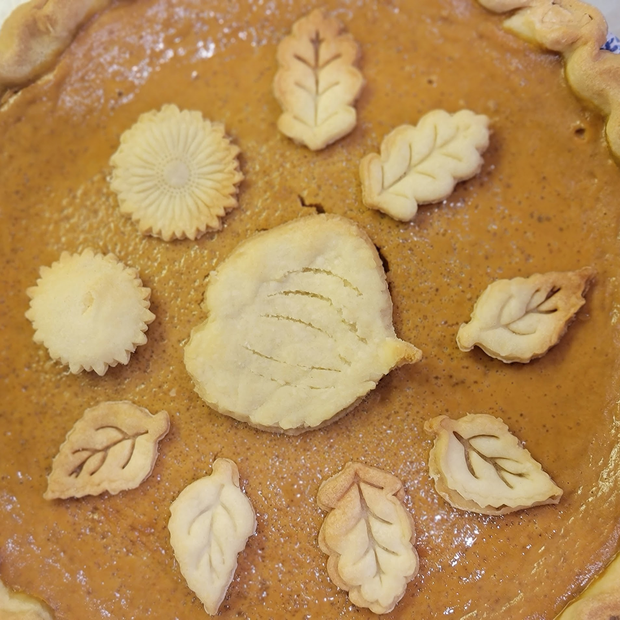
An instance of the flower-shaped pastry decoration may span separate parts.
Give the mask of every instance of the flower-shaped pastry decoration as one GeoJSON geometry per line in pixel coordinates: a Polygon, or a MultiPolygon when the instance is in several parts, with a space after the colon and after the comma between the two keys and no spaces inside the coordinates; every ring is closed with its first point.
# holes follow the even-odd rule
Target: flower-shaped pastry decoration
{"type": "Polygon", "coordinates": [[[105,374],[109,366],[128,363],[132,352],[139,346],[147,342],[145,331],[156,316],[149,310],[150,289],[143,286],[136,270],[125,266],[113,254],[103,255],[88,249],[80,254],[62,253],[61,258],[49,267],[42,267],[36,285],[26,291],[31,300],[26,316],[32,323],[35,330],[34,341],[44,345],[52,358],[69,366],[71,372],[77,374],[84,370],[105,374]]]}
{"type": "Polygon", "coordinates": [[[136,124],[122,135],[120,147],[110,160],[113,169],[111,187],[118,197],[121,212],[130,216],[137,222],[141,232],[159,237],[166,241],[185,238],[196,239],[209,230],[219,230],[222,226],[220,218],[229,210],[237,206],[237,186],[243,179],[237,157],[240,148],[230,143],[222,124],[203,119],[201,112],[182,110],[174,105],[164,105],[160,111],[152,111],[141,115],[136,124]]]}

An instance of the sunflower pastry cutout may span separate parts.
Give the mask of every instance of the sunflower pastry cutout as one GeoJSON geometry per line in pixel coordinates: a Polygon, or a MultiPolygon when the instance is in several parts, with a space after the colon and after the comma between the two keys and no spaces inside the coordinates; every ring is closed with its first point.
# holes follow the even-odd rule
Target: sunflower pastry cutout
{"type": "Polygon", "coordinates": [[[334,215],[316,215],[301,218],[254,236],[240,245],[210,275],[204,303],[209,318],[193,329],[184,357],[186,367],[194,381],[198,394],[214,409],[257,427],[278,432],[299,433],[332,422],[355,406],[393,368],[418,361],[422,355],[415,346],[397,338],[392,322],[392,303],[381,261],[371,240],[353,221],[334,215]]]}
{"type": "Polygon", "coordinates": [[[111,186],[118,197],[121,212],[130,216],[138,225],[141,232],[167,240],[188,238],[194,240],[209,230],[218,230],[222,227],[221,219],[227,211],[237,206],[237,186],[243,179],[238,160],[239,148],[231,143],[222,124],[204,119],[199,111],[180,110],[176,105],[164,105],[160,111],[151,111],[141,115],[136,124],[122,134],[119,148],[109,161],[113,167],[111,186]]]}
{"type": "Polygon", "coordinates": [[[522,446],[503,421],[493,416],[485,414],[469,414],[455,421],[443,415],[426,421],[424,429],[435,436],[435,441],[429,457],[429,471],[438,493],[455,508],[490,515],[500,515],[535,506],[558,503],[563,493],[526,449],[522,446]]]}
{"type": "Polygon", "coordinates": [[[68,366],[72,373],[77,374],[84,370],[104,375],[109,367],[128,363],[132,352],[147,341],[145,331],[156,316],[149,310],[150,289],[142,286],[137,270],[125,266],[112,254],[104,255],[87,249],[80,254],[62,253],[61,258],[50,266],[41,267],[37,284],[26,291],[31,300],[26,316],[34,324],[34,342],[44,345],[52,358],[68,366]]]}

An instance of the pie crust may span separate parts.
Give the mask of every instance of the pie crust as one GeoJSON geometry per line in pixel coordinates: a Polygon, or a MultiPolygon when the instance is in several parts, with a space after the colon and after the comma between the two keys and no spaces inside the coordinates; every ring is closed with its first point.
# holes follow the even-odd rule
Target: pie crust
{"type": "Polygon", "coordinates": [[[73,39],[80,26],[97,12],[108,6],[111,0],[32,0],[17,7],[0,27],[0,98],[7,89],[20,87],[34,80],[50,69],[73,39]]]}

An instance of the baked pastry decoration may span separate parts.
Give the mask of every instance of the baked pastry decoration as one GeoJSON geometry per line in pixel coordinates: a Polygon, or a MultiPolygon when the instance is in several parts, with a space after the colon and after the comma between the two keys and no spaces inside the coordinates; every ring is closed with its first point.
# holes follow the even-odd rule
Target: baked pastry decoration
{"type": "Polygon", "coordinates": [[[541,466],[519,442],[502,420],[488,414],[469,414],[455,421],[442,415],[425,422],[425,430],[435,436],[435,441],[429,457],[429,471],[438,493],[455,508],[490,515],[500,515],[535,506],[558,503],[563,492],[543,470],[541,466]]]}
{"type": "Polygon", "coordinates": [[[613,561],[595,579],[578,598],[566,607],[556,620],[613,620],[620,617],[620,555],[617,555],[613,561]]]}
{"type": "Polygon", "coordinates": [[[354,222],[336,215],[315,215],[301,218],[254,236],[242,243],[210,274],[203,307],[208,314],[208,320],[193,329],[183,358],[198,393],[211,408],[262,429],[295,434],[327,424],[351,409],[393,368],[418,361],[422,354],[414,346],[397,338],[392,323],[392,305],[381,261],[371,240],[354,222]]]}
{"type": "Polygon", "coordinates": [[[279,68],[274,80],[274,94],[284,112],[278,120],[278,128],[283,134],[313,150],[320,150],[351,132],[356,125],[356,111],[353,105],[360,93],[364,82],[362,74],[355,66],[359,53],[359,47],[350,34],[344,34],[342,25],[334,17],[326,17],[317,9],[293,24],[292,34],[283,39],[278,47],[277,56],[279,68]]]}
{"type": "Polygon", "coordinates": [[[120,146],[109,161],[113,167],[111,187],[118,197],[121,212],[132,217],[142,233],[159,237],[166,241],[188,238],[194,240],[209,230],[214,231],[222,227],[221,219],[227,211],[237,206],[237,186],[243,179],[238,160],[239,148],[231,143],[222,124],[205,120],[199,111],[180,110],[175,104],[163,105],[162,110],[143,113],[133,126],[122,134],[120,146]]]}
{"type": "Polygon", "coordinates": [[[212,474],[194,482],[184,489],[170,507],[171,516],[168,524],[171,543],[182,574],[191,590],[195,592],[209,614],[215,615],[226,594],[235,572],[237,564],[237,555],[245,548],[248,539],[256,531],[256,517],[251,502],[239,488],[239,474],[236,464],[229,459],[219,458],[214,461],[212,474]]]}
{"type": "Polygon", "coordinates": [[[403,504],[405,495],[401,480],[386,472],[360,463],[349,462],[342,471],[321,484],[317,498],[318,504],[324,510],[329,511],[319,532],[319,544],[322,551],[329,555],[327,566],[329,576],[336,586],[348,592],[349,598],[355,606],[368,608],[375,613],[382,614],[390,612],[404,595],[408,583],[416,576],[419,566],[418,556],[414,547],[415,531],[413,519],[403,504]]]}
{"type": "Polygon", "coordinates": [[[396,128],[383,139],[380,154],[369,154],[361,160],[360,167],[363,201],[366,206],[383,212],[400,221],[409,221],[413,219],[420,204],[440,202],[451,194],[457,182],[471,178],[480,171],[483,161],[481,154],[489,147],[489,117],[475,114],[468,110],[461,110],[452,115],[443,110],[433,110],[422,117],[416,126],[403,125],[396,128]]]}
{"type": "Polygon", "coordinates": [[[47,607],[42,602],[35,598],[23,593],[12,592],[0,579],[0,618],[3,620],[54,620],[52,614],[47,607]]]}
{"type": "Polygon", "coordinates": [[[7,89],[22,86],[34,80],[52,67],[62,52],[68,47],[80,26],[86,22],[90,17],[110,4],[110,0],[55,0],[33,1],[25,3],[14,0],[2,0],[0,11],[0,98],[7,89]]]}
{"type": "Polygon", "coordinates": [[[53,462],[52,469],[48,477],[48,486],[43,498],[50,500],[101,494],[106,491],[113,496],[121,491],[137,488],[152,472],[158,453],[158,442],[169,432],[169,414],[164,410],[152,416],[149,411],[128,401],[108,401],[87,409],[69,432],[53,462]]]}
{"type": "Polygon", "coordinates": [[[156,316],[149,310],[150,289],[143,286],[136,269],[126,267],[112,254],[104,255],[88,249],[79,254],[64,253],[50,267],[42,266],[36,286],[26,289],[31,301],[26,316],[32,323],[35,331],[33,341],[44,345],[52,358],[68,366],[72,374],[93,370],[103,376],[109,367],[128,363],[132,352],[147,342],[145,333],[156,316]]]}
{"type": "Polygon", "coordinates": [[[490,356],[507,363],[518,362],[525,363],[543,355],[561,339],[579,309],[585,302],[585,295],[596,274],[593,268],[585,267],[575,272],[550,272],[543,274],[535,274],[527,278],[518,277],[510,280],[504,279],[491,283],[478,299],[472,312],[470,322],[460,326],[457,336],[457,344],[462,351],[469,351],[477,345],[490,356]]]}
{"type": "Polygon", "coordinates": [[[579,0],[478,0],[484,7],[498,13],[513,11],[512,15],[504,22],[504,27],[522,38],[563,55],[565,62],[565,72],[568,83],[577,97],[589,103],[606,118],[606,137],[615,159],[620,161],[620,56],[600,48],[605,44],[607,36],[607,23],[598,9],[579,0]]]}

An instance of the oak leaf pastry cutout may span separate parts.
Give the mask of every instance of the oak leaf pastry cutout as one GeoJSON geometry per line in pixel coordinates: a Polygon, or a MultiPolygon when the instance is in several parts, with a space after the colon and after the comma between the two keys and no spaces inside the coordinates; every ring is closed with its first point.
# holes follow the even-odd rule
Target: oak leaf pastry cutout
{"type": "Polygon", "coordinates": [[[418,556],[414,547],[415,531],[413,519],[403,504],[405,495],[401,480],[386,472],[360,463],[349,462],[342,471],[321,484],[317,498],[320,508],[329,512],[319,532],[319,545],[322,551],[329,555],[327,566],[328,574],[336,586],[346,591],[352,603],[359,607],[368,608],[376,614],[389,613],[403,597],[408,583],[416,576],[419,566],[418,556]]]}
{"type": "Polygon", "coordinates": [[[137,347],[148,342],[145,333],[156,316],[149,310],[150,289],[143,286],[136,269],[127,267],[112,254],[102,255],[89,248],[78,254],[63,253],[50,267],[42,266],[36,285],[26,290],[31,303],[26,315],[34,327],[34,341],[45,346],[52,358],[67,366],[76,375],[84,370],[104,375],[109,367],[128,363],[131,355],[137,347]]]}
{"type": "Polygon", "coordinates": [[[607,39],[607,24],[601,12],[590,4],[576,0],[478,0],[485,8],[498,13],[512,12],[510,17],[504,21],[504,27],[521,38],[563,55],[565,66],[565,74],[569,85],[577,97],[596,109],[606,120],[605,132],[610,149],[616,160],[620,162],[620,56],[609,51],[601,49],[607,39]]]}
{"type": "Polygon", "coordinates": [[[429,471],[438,493],[455,508],[490,515],[500,515],[535,506],[558,503],[563,492],[543,470],[541,466],[519,442],[502,420],[488,414],[469,414],[455,421],[442,415],[425,422],[425,430],[435,436],[435,441],[429,457],[429,471]]]}
{"type": "Polygon", "coordinates": [[[31,596],[21,592],[15,592],[11,590],[0,580],[0,618],[3,620],[54,620],[53,614],[45,604],[37,599],[31,596]]]}
{"type": "Polygon", "coordinates": [[[265,430],[295,434],[332,422],[355,406],[393,368],[418,361],[422,354],[414,346],[397,338],[392,323],[392,304],[381,260],[372,242],[354,222],[336,215],[311,215],[255,235],[241,244],[210,274],[203,307],[209,316],[207,320],[193,329],[184,356],[186,368],[194,380],[196,391],[213,409],[265,430]]]}
{"type": "Polygon", "coordinates": [[[204,119],[199,111],[180,110],[176,105],[164,105],[160,111],[152,111],[142,114],[134,125],[122,134],[119,147],[110,160],[112,167],[111,188],[117,194],[121,212],[131,216],[143,234],[149,234],[167,241],[187,238],[194,240],[208,231],[216,231],[222,228],[221,218],[229,211],[237,206],[237,186],[243,179],[238,160],[239,148],[231,143],[222,124],[204,119]]]}
{"type": "Polygon", "coordinates": [[[199,597],[209,615],[215,615],[225,596],[236,570],[238,554],[245,548],[248,539],[256,531],[256,519],[254,510],[250,501],[239,487],[239,473],[236,464],[229,459],[219,458],[214,461],[212,474],[195,481],[184,489],[170,507],[171,516],[168,524],[173,550],[181,571],[189,587],[199,597]]]}
{"type": "Polygon", "coordinates": [[[593,268],[585,267],[575,272],[550,272],[543,274],[535,274],[527,278],[518,277],[510,280],[498,280],[490,284],[481,295],[474,306],[469,323],[462,324],[457,333],[457,344],[462,351],[469,351],[477,345],[490,356],[507,363],[518,362],[525,363],[543,355],[561,339],[578,311],[585,302],[585,295],[596,274],[593,268]]]}
{"type": "Polygon", "coordinates": [[[359,55],[359,47],[350,34],[344,34],[342,24],[334,17],[325,17],[321,10],[317,9],[293,24],[292,34],[284,38],[278,46],[277,57],[279,68],[274,80],[274,94],[284,112],[278,119],[278,129],[288,137],[312,150],[320,150],[351,132],[356,125],[356,111],[353,104],[359,95],[364,83],[363,76],[355,65],[359,55]]]}
{"type": "Polygon", "coordinates": [[[588,585],[585,591],[565,608],[555,620],[612,620],[620,617],[620,555],[617,555],[601,574],[595,577],[594,581],[588,585]]]}
{"type": "Polygon", "coordinates": [[[475,114],[468,110],[461,110],[452,115],[443,110],[434,110],[422,117],[416,126],[403,125],[396,128],[383,139],[379,155],[374,153],[365,156],[360,163],[360,174],[363,201],[366,206],[383,212],[397,220],[410,222],[417,213],[418,205],[442,201],[452,193],[457,182],[469,179],[479,172],[483,163],[481,155],[489,145],[489,117],[475,114]]]}
{"type": "Polygon", "coordinates": [[[0,0],[0,98],[7,89],[21,87],[34,80],[52,68],[63,51],[68,47],[78,30],[90,17],[110,4],[110,0],[50,0],[31,2],[20,0],[0,0]]]}
{"type": "Polygon", "coordinates": [[[149,411],[128,401],[108,401],[87,409],[69,432],[53,462],[44,498],[49,500],[100,494],[107,491],[113,496],[121,491],[137,488],[152,472],[158,453],[158,443],[169,431],[169,416],[165,410],[151,416],[149,411]]]}

